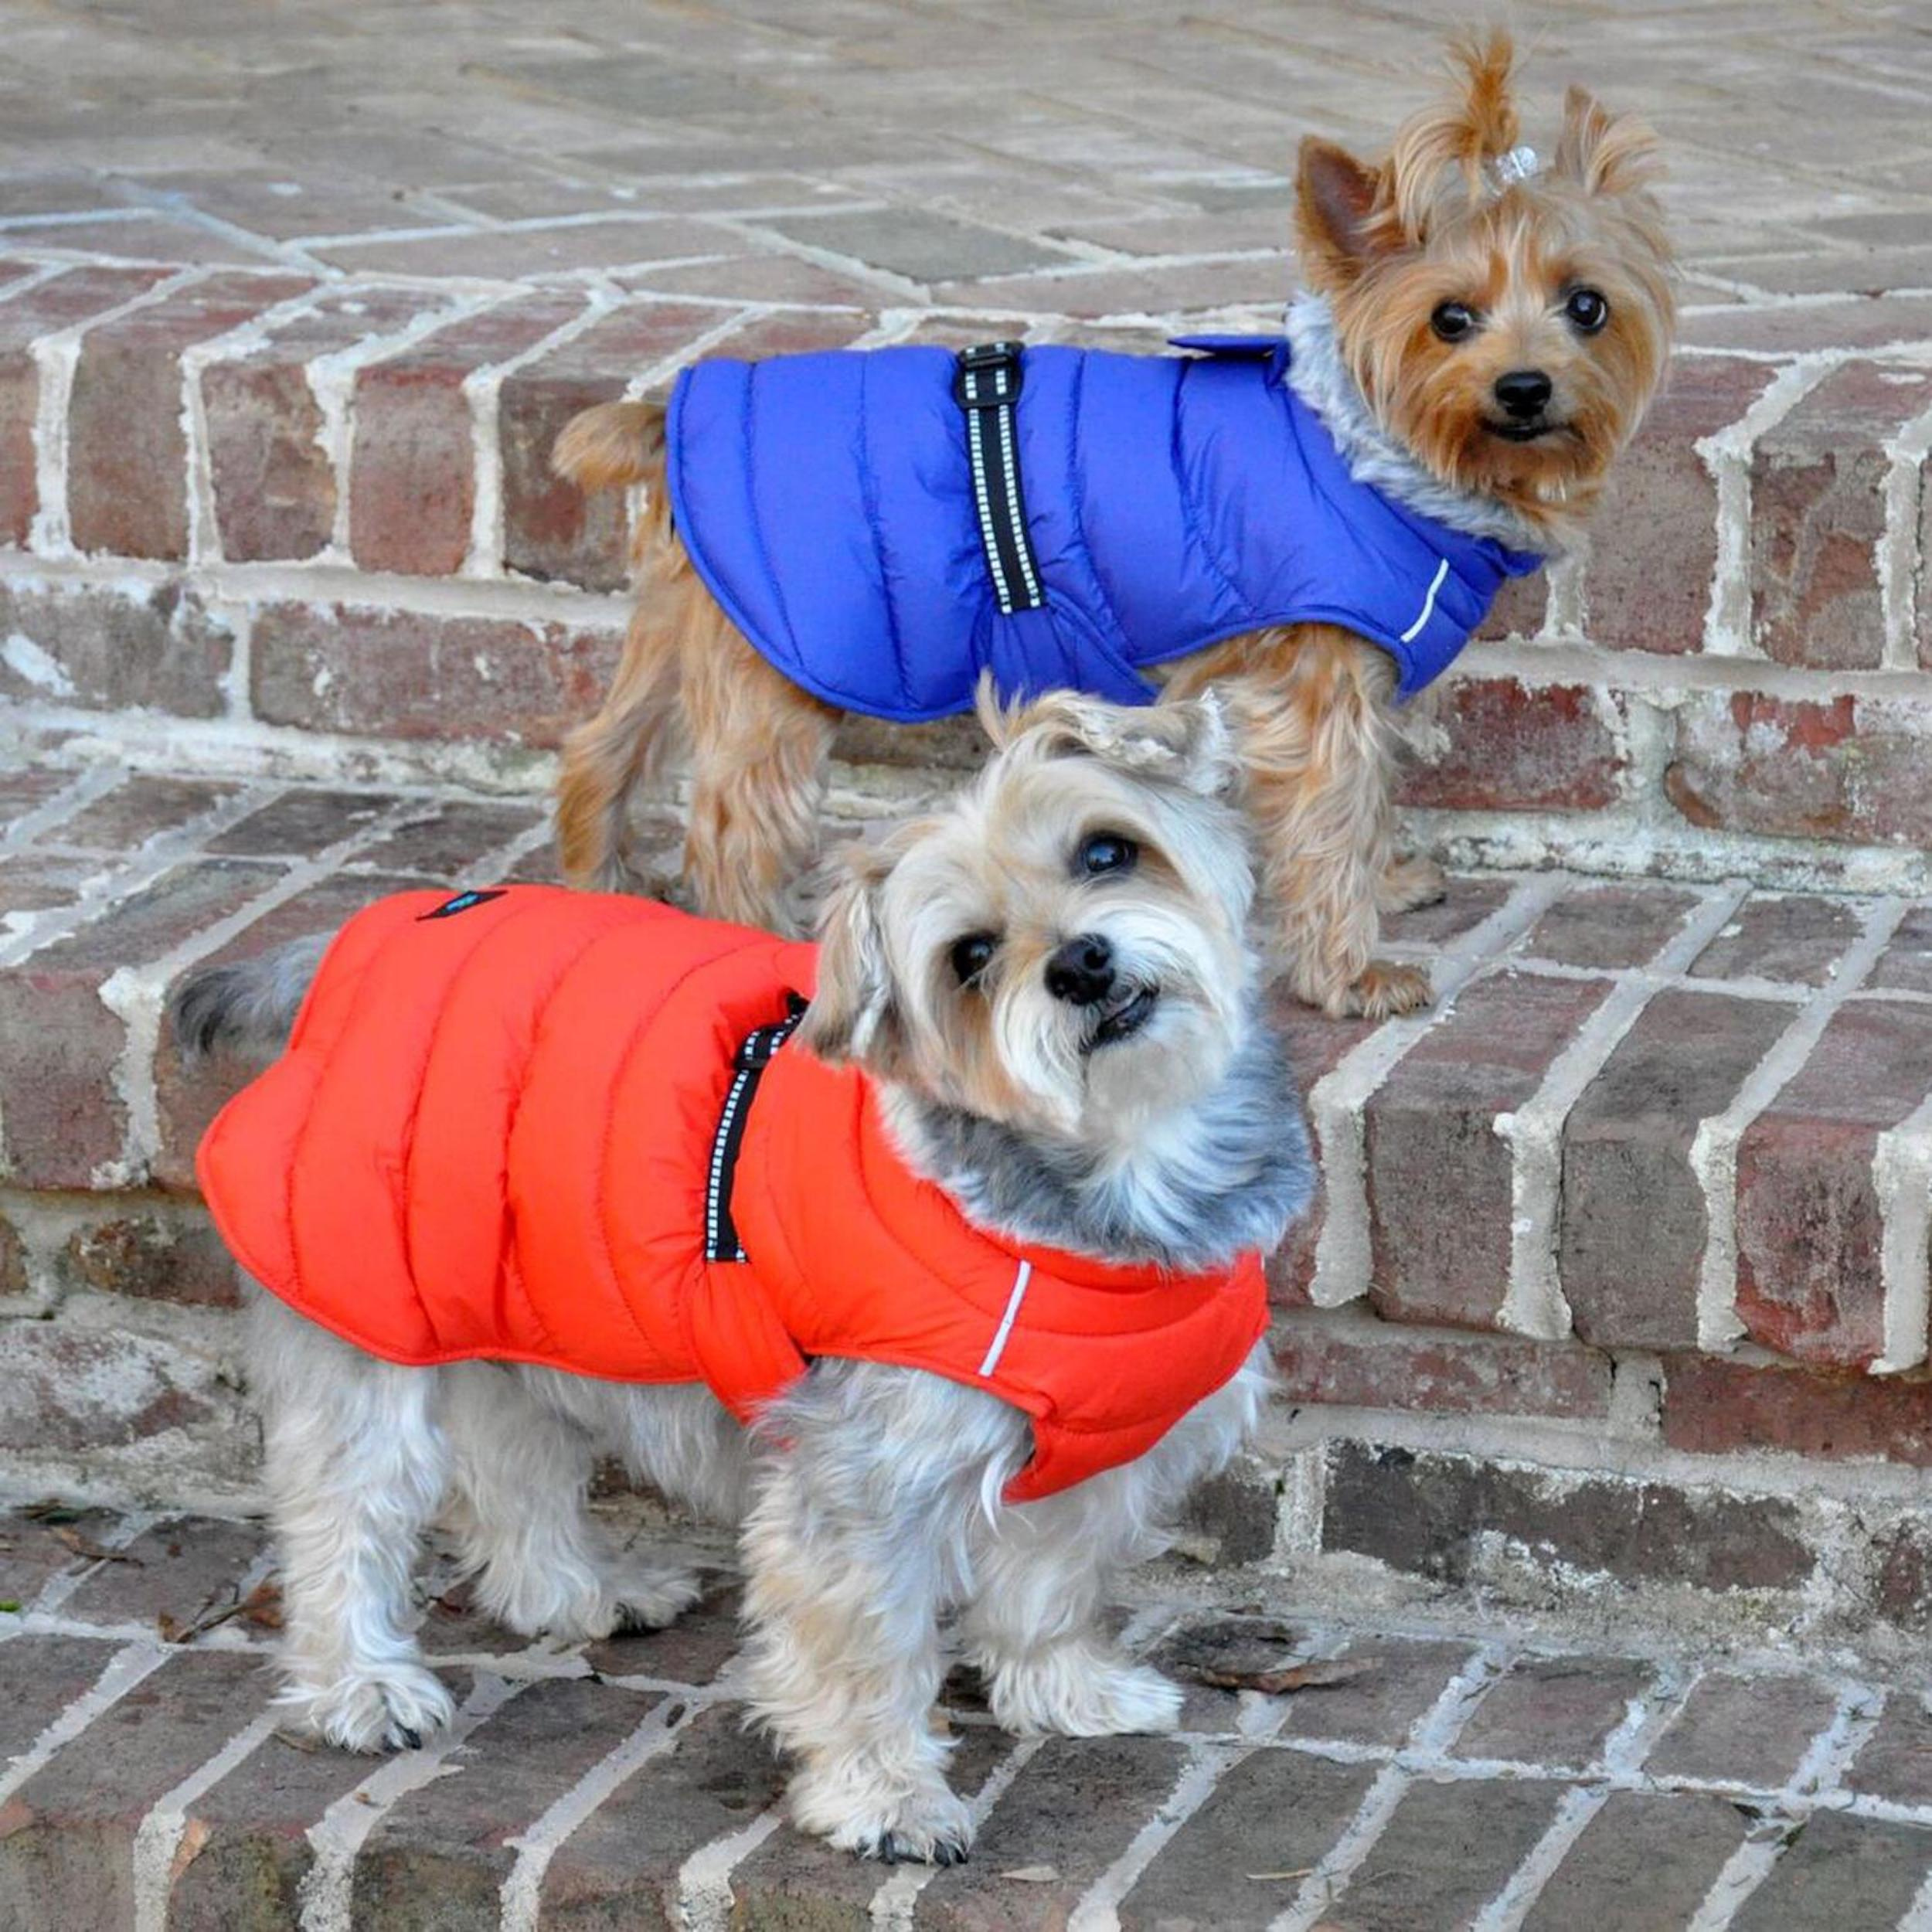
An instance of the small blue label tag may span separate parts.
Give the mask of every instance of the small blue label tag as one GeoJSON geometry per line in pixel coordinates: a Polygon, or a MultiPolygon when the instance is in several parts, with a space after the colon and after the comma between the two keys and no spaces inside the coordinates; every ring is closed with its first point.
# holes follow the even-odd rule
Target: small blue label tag
{"type": "Polygon", "coordinates": [[[459,894],[428,912],[419,916],[419,922],[449,917],[504,896],[504,888],[486,890],[468,890],[459,894]]]}

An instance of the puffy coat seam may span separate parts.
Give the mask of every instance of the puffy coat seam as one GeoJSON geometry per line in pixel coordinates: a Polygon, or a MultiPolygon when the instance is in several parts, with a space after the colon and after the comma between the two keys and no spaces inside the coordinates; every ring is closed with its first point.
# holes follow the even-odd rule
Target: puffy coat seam
{"type": "Polygon", "coordinates": [[[1251,600],[1242,593],[1237,580],[1213,544],[1189,485],[1182,441],[1185,391],[1192,371],[1200,364],[1191,358],[1181,362],[1176,378],[1169,428],[1168,451],[1170,468],[1184,521],[1206,563],[1237,607],[1245,613],[1251,609],[1251,600]]]}
{"type": "Polygon", "coordinates": [[[878,472],[873,458],[870,434],[870,356],[861,358],[858,393],[857,425],[859,478],[862,502],[874,552],[896,682],[903,708],[915,709],[892,580],[884,528],[880,513],[878,472]]]}

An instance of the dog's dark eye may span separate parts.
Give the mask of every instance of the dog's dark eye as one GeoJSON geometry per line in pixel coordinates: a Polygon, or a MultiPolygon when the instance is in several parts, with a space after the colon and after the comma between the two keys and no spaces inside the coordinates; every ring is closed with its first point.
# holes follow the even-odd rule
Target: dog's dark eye
{"type": "Polygon", "coordinates": [[[1120,835],[1101,832],[1087,838],[1080,847],[1077,858],[1079,871],[1090,877],[1131,869],[1138,857],[1138,846],[1131,839],[1120,835]]]}
{"type": "Polygon", "coordinates": [[[1573,291],[1566,300],[1564,313],[1573,326],[1583,334],[1591,335],[1599,332],[1604,326],[1609,315],[1609,303],[1601,293],[1594,288],[1581,287],[1573,291]]]}
{"type": "Polygon", "coordinates": [[[1438,338],[1451,342],[1462,340],[1473,332],[1477,324],[1475,312],[1466,304],[1458,301],[1445,301],[1437,305],[1430,316],[1430,326],[1438,338]]]}
{"type": "Polygon", "coordinates": [[[951,964],[961,986],[974,983],[990,962],[996,949],[996,941],[992,935],[981,933],[968,935],[954,943],[950,953],[951,964]]]}

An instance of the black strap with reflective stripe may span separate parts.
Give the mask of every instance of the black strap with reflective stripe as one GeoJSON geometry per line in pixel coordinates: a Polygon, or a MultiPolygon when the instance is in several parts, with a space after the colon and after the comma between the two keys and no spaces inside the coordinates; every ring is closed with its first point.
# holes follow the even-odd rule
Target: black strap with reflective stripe
{"type": "Polygon", "coordinates": [[[1019,464],[1015,407],[1022,384],[1022,345],[1002,340],[974,347],[959,352],[954,393],[966,417],[969,461],[982,544],[1002,614],[1041,607],[1045,603],[1029,540],[1019,464]]]}
{"type": "Polygon", "coordinates": [[[740,1241],[730,1209],[732,1188],[745,1128],[758,1081],[777,1051],[795,1030],[806,1012],[806,1003],[794,995],[789,995],[787,1017],[774,1025],[755,1030],[741,1044],[733,1060],[736,1070],[726,1097],[713,1141],[706,1189],[704,1253],[706,1260],[743,1262],[749,1259],[740,1241]]]}

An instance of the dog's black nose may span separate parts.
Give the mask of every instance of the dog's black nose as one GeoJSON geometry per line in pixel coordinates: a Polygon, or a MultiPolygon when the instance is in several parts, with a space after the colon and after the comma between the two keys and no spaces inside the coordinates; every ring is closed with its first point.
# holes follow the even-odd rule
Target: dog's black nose
{"type": "Polygon", "coordinates": [[[1112,948],[1106,939],[1094,934],[1074,936],[1057,948],[1048,962],[1046,975],[1047,989],[1054,998],[1079,1006],[1091,1005],[1105,998],[1113,987],[1114,978],[1112,948]]]}
{"type": "Polygon", "coordinates": [[[1553,393],[1553,383],[1546,373],[1539,369],[1519,369],[1506,372],[1498,378],[1493,386],[1496,399],[1509,417],[1519,421],[1531,421],[1544,410],[1553,393]]]}

